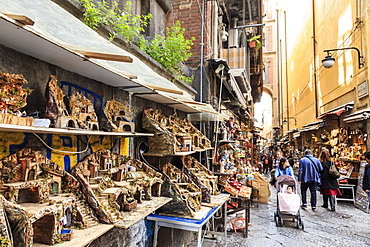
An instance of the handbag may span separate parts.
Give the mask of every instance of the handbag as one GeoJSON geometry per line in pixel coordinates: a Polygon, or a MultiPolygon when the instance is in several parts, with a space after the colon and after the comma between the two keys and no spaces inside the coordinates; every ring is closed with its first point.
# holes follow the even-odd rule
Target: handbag
{"type": "Polygon", "coordinates": [[[340,174],[338,170],[337,169],[336,164],[335,166],[334,162],[331,162],[330,168],[329,169],[329,173],[332,177],[336,178],[336,179],[340,177],[340,174]]]}

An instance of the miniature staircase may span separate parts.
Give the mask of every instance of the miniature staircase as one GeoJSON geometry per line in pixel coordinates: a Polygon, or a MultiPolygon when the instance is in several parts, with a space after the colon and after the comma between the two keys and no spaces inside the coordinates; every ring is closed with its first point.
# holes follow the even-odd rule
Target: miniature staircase
{"type": "Polygon", "coordinates": [[[97,219],[94,216],[93,217],[91,212],[88,212],[87,207],[82,201],[78,200],[76,200],[77,208],[78,206],[79,210],[81,213],[87,228],[92,227],[98,225],[98,223],[97,219]]]}
{"type": "Polygon", "coordinates": [[[106,212],[110,215],[113,222],[115,222],[119,220],[121,216],[119,212],[120,211],[116,209],[112,209],[110,205],[109,204],[108,198],[108,194],[101,194],[98,198],[101,204],[101,206],[103,206],[106,212]]]}

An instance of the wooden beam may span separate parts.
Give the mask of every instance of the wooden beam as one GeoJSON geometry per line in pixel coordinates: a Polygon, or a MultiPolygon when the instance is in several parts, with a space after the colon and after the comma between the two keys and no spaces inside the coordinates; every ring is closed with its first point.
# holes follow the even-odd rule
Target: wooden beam
{"type": "Polygon", "coordinates": [[[3,14],[10,18],[19,22],[25,25],[34,25],[34,21],[29,18],[28,17],[23,15],[9,14],[3,14]]]}
{"type": "Polygon", "coordinates": [[[146,85],[149,87],[155,90],[166,92],[176,94],[183,95],[183,92],[182,91],[170,89],[157,86],[150,85],[146,85]]]}
{"type": "Polygon", "coordinates": [[[114,61],[132,63],[133,61],[133,59],[129,56],[122,55],[110,54],[96,52],[82,51],[77,50],[75,51],[83,55],[88,58],[92,58],[97,59],[114,61]]]}
{"type": "Polygon", "coordinates": [[[198,105],[206,106],[206,103],[204,103],[193,101],[180,101],[187,104],[191,104],[198,105]]]}

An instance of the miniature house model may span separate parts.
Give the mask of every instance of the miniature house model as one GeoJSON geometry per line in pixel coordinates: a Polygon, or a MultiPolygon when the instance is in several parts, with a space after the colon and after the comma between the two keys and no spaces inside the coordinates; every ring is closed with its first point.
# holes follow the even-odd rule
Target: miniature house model
{"type": "Polygon", "coordinates": [[[101,150],[88,156],[74,167],[73,173],[78,180],[86,186],[87,190],[86,197],[93,198],[94,204],[92,207],[98,216],[110,222],[116,222],[123,219],[119,212],[125,210],[131,210],[135,209],[136,205],[144,200],[151,200],[153,196],[160,196],[162,181],[161,177],[162,175],[140,161],[132,158],[114,153],[108,150],[101,150]],[[104,210],[101,206],[105,205],[104,210]]]}
{"type": "Polygon", "coordinates": [[[144,129],[151,133],[154,133],[154,136],[148,138],[149,146],[149,153],[152,153],[166,155],[172,155],[179,152],[198,150],[207,148],[211,148],[211,142],[198,130],[187,119],[181,120],[173,116],[166,117],[153,109],[147,109],[143,111],[142,121],[142,125],[144,129]]]}
{"type": "Polygon", "coordinates": [[[211,199],[211,195],[217,195],[221,192],[218,191],[218,176],[216,176],[210,171],[206,168],[193,157],[189,156],[184,156],[182,160],[184,167],[184,173],[188,175],[191,180],[201,189],[202,193],[202,201],[209,203],[211,199]]]}
{"type": "Polygon", "coordinates": [[[33,151],[30,147],[19,151],[1,160],[0,164],[2,171],[0,178],[2,185],[0,192],[0,199],[9,224],[3,224],[2,218],[4,214],[0,215],[0,226],[5,237],[7,236],[6,232],[14,237],[9,238],[11,246],[30,246],[34,243],[39,243],[52,245],[59,241],[62,228],[66,226],[83,228],[92,226],[97,224],[97,219],[89,208],[72,194],[61,194],[68,189],[71,193],[74,189],[77,195],[81,193],[81,187],[77,180],[70,175],[62,170],[60,166],[44,157],[39,151],[33,151]],[[66,181],[66,187],[62,188],[62,180],[66,181]]]}
{"type": "Polygon", "coordinates": [[[98,118],[97,117],[94,109],[94,105],[87,98],[81,94],[75,91],[69,96],[71,97],[66,98],[61,89],[57,84],[57,80],[55,76],[51,76],[47,85],[46,92],[47,105],[46,106],[45,117],[53,121],[54,126],[58,128],[76,128],[94,130],[99,130],[98,118]],[[67,105],[66,106],[65,101],[67,101],[67,105]]]}
{"type": "Polygon", "coordinates": [[[27,105],[26,101],[28,96],[33,90],[23,88],[23,85],[29,82],[20,74],[0,73],[0,123],[9,124],[24,125],[29,126],[33,126],[34,122],[34,118],[24,117],[20,117],[24,114],[19,110],[27,105]]]}
{"type": "Polygon", "coordinates": [[[183,173],[175,166],[171,164],[166,164],[162,169],[164,176],[164,181],[161,194],[164,196],[171,197],[173,200],[160,208],[160,214],[167,215],[180,215],[188,217],[193,217],[197,211],[199,211],[201,207],[202,193],[199,187],[194,183],[190,179],[187,175],[183,173]]]}
{"type": "Polygon", "coordinates": [[[130,109],[121,103],[117,101],[113,100],[109,101],[107,101],[104,109],[104,113],[107,119],[108,119],[107,126],[105,126],[105,129],[109,131],[119,131],[123,132],[126,131],[133,132],[135,129],[135,124],[132,122],[130,122],[130,118],[128,115],[130,111],[130,109]]]}

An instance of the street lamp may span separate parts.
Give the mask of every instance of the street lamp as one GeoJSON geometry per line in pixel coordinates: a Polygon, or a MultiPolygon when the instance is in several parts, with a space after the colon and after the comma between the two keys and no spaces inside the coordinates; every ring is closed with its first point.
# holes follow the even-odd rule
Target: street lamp
{"type": "Polygon", "coordinates": [[[286,119],[294,119],[295,121],[295,125],[297,125],[297,121],[295,117],[287,117],[283,119],[283,123],[284,125],[288,123],[288,120],[286,119]]]}
{"type": "Polygon", "coordinates": [[[327,56],[322,60],[323,66],[326,68],[330,68],[334,65],[335,61],[335,59],[331,57],[331,56],[330,52],[333,51],[342,50],[353,49],[357,51],[358,55],[358,59],[359,69],[361,69],[364,65],[364,63],[363,56],[360,55],[360,51],[358,48],[354,47],[348,47],[346,48],[339,48],[324,50],[324,52],[327,52],[327,56]]]}

